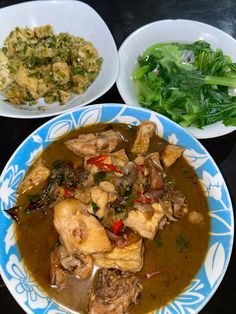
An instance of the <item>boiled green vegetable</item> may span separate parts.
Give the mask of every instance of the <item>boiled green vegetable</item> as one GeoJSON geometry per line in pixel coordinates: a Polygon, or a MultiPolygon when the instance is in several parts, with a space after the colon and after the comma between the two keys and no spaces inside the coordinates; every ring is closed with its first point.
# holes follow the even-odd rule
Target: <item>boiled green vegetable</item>
{"type": "Polygon", "coordinates": [[[155,45],[149,48],[139,57],[138,61],[139,67],[133,72],[133,80],[137,81],[138,93],[138,100],[141,105],[165,115],[183,126],[195,126],[200,128],[218,121],[222,121],[226,125],[232,125],[236,126],[236,97],[229,95],[228,88],[236,88],[236,64],[231,61],[230,57],[224,55],[222,51],[218,49],[214,52],[206,41],[198,41],[192,44],[180,44],[176,43],[162,44],[155,45]]]}

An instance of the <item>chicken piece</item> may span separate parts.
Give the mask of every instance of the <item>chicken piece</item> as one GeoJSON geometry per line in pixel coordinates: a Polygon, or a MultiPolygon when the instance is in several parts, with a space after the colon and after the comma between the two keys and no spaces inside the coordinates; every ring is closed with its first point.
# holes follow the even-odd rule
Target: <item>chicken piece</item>
{"type": "Polygon", "coordinates": [[[143,265],[143,248],[142,239],[140,239],[140,240],[127,246],[123,247],[115,247],[109,252],[104,253],[96,254],[93,255],[95,265],[105,268],[115,268],[124,271],[128,271],[135,272],[140,271],[143,265]]]}
{"type": "Polygon", "coordinates": [[[81,208],[81,204],[78,200],[74,199],[65,199],[57,203],[54,207],[54,225],[56,229],[60,236],[60,238],[68,253],[69,254],[73,254],[82,252],[83,254],[88,255],[95,253],[105,252],[111,250],[111,244],[108,238],[104,228],[98,221],[95,217],[87,213],[84,213],[81,208]]]}
{"type": "Polygon", "coordinates": [[[148,174],[148,181],[152,190],[161,189],[163,186],[163,169],[160,163],[160,157],[158,152],[157,152],[149,154],[145,159],[144,164],[144,172],[147,176],[148,174]]]}
{"type": "Polygon", "coordinates": [[[82,203],[88,205],[91,201],[91,197],[90,192],[87,188],[83,189],[79,188],[74,190],[74,197],[80,201],[82,203]]]}
{"type": "Polygon", "coordinates": [[[127,227],[129,227],[140,234],[142,237],[150,239],[154,239],[158,229],[158,225],[164,216],[161,206],[159,203],[155,203],[151,205],[153,209],[152,213],[148,212],[146,213],[142,211],[138,210],[131,210],[128,215],[128,216],[124,222],[127,227]]]}
{"type": "Polygon", "coordinates": [[[138,166],[142,166],[144,164],[145,158],[144,156],[140,155],[138,155],[134,160],[134,161],[138,166]]]}
{"type": "Polygon", "coordinates": [[[139,127],[137,135],[134,143],[131,149],[132,153],[137,154],[135,155],[146,153],[149,147],[149,143],[151,138],[155,133],[156,127],[157,127],[155,123],[150,121],[142,121],[139,127]]]}
{"type": "Polygon", "coordinates": [[[87,156],[96,155],[97,151],[96,144],[96,137],[94,134],[90,133],[91,134],[80,134],[76,139],[72,139],[65,142],[65,145],[72,151],[77,155],[81,156],[82,155],[87,156]]]}
{"type": "Polygon", "coordinates": [[[169,167],[173,164],[174,164],[176,160],[182,156],[184,149],[185,148],[180,147],[180,146],[168,144],[164,149],[161,154],[161,159],[165,167],[169,167]]]}
{"type": "Polygon", "coordinates": [[[98,149],[99,149],[101,153],[111,153],[117,146],[121,140],[121,138],[118,132],[116,132],[113,130],[109,130],[104,132],[98,133],[96,133],[97,140],[96,145],[98,149]]]}
{"type": "Polygon", "coordinates": [[[54,64],[53,62],[52,69],[53,73],[53,77],[56,82],[60,84],[65,84],[69,81],[70,77],[70,72],[68,64],[65,62],[55,62],[54,64]]]}
{"type": "Polygon", "coordinates": [[[183,216],[188,212],[188,203],[185,196],[179,191],[177,191],[172,187],[174,186],[167,185],[165,186],[164,187],[164,193],[162,198],[160,201],[163,211],[168,218],[169,219],[174,221],[179,219],[183,216]]]}
{"type": "Polygon", "coordinates": [[[27,69],[22,65],[21,64],[17,71],[16,76],[16,81],[18,85],[24,88],[27,88],[30,93],[34,99],[38,99],[39,98],[38,89],[38,79],[34,78],[29,76],[29,73],[27,69]]]}
{"type": "Polygon", "coordinates": [[[108,194],[98,186],[95,186],[90,189],[90,191],[91,199],[93,203],[91,207],[89,207],[88,212],[95,215],[99,218],[103,218],[105,216],[107,204],[108,202],[108,194]],[[97,211],[94,210],[94,208],[93,204],[95,204],[97,207],[97,211]]]}
{"type": "Polygon", "coordinates": [[[17,190],[18,195],[19,194],[22,194],[39,184],[45,181],[48,177],[50,173],[50,171],[42,162],[38,162],[35,166],[30,172],[24,179],[20,184],[17,190]]]}
{"type": "Polygon", "coordinates": [[[120,150],[110,154],[111,158],[111,163],[118,167],[122,167],[121,168],[125,166],[125,165],[129,160],[129,159],[125,151],[125,149],[122,149],[120,150]]]}
{"type": "Polygon", "coordinates": [[[202,225],[204,224],[204,220],[203,215],[196,211],[191,211],[188,215],[188,219],[190,222],[191,223],[197,225],[202,225]]]}
{"type": "Polygon", "coordinates": [[[65,142],[66,146],[76,154],[76,155],[89,156],[97,155],[111,152],[116,148],[118,144],[121,139],[119,134],[113,130],[109,130],[109,131],[93,134],[94,133],[86,134],[80,134],[76,139],[72,139],[65,142]]]}
{"type": "Polygon", "coordinates": [[[96,291],[92,293],[91,298],[90,309],[89,314],[124,314],[128,312],[132,306],[138,304],[141,298],[142,286],[140,278],[135,274],[127,272],[122,272],[115,270],[103,269],[99,275],[97,284],[96,291]]]}
{"type": "Polygon", "coordinates": [[[66,252],[65,248],[61,245],[56,247],[54,251],[51,253],[50,262],[50,270],[51,284],[60,287],[64,286],[68,277],[69,276],[73,276],[80,279],[84,280],[84,279],[88,278],[92,271],[93,267],[93,261],[91,256],[86,256],[82,254],[78,255],[79,254],[70,255],[66,252]]]}
{"type": "Polygon", "coordinates": [[[51,25],[47,24],[49,25],[46,25],[38,27],[34,27],[34,33],[37,38],[41,39],[49,37],[52,33],[52,29],[51,25]]]}
{"type": "Polygon", "coordinates": [[[51,254],[50,259],[50,272],[51,284],[56,286],[59,287],[63,287],[65,286],[68,275],[68,273],[62,268],[61,264],[61,260],[67,256],[68,255],[65,249],[62,245],[58,246],[57,246],[51,254]]]}

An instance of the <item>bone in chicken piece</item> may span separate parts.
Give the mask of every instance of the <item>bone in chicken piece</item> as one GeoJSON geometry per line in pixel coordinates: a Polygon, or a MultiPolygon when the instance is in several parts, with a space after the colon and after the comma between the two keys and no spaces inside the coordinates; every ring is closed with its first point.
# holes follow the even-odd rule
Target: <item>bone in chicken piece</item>
{"type": "Polygon", "coordinates": [[[103,269],[100,273],[98,277],[98,282],[95,290],[92,294],[91,299],[90,309],[89,314],[123,314],[128,313],[132,305],[138,304],[140,300],[142,290],[142,286],[140,278],[136,274],[127,272],[120,272],[119,270],[103,269]]]}
{"type": "Polygon", "coordinates": [[[128,215],[128,216],[125,221],[125,225],[129,227],[142,236],[142,237],[150,239],[154,239],[157,232],[159,223],[162,219],[164,216],[161,206],[159,203],[154,203],[153,205],[152,203],[153,213],[146,213],[139,210],[131,210],[128,215]]]}
{"type": "Polygon", "coordinates": [[[151,138],[155,133],[156,128],[156,124],[154,122],[148,121],[144,121],[140,124],[136,138],[131,150],[132,152],[133,153],[137,155],[140,154],[147,152],[147,151],[149,147],[149,143],[151,138]]]}
{"type": "Polygon", "coordinates": [[[51,254],[50,261],[50,270],[51,284],[59,287],[63,287],[66,283],[68,276],[73,276],[80,279],[85,279],[91,274],[93,266],[93,261],[91,256],[86,256],[82,254],[77,254],[69,255],[66,251],[63,245],[59,245],[61,246],[57,246],[51,254]]]}
{"type": "Polygon", "coordinates": [[[111,250],[111,244],[108,238],[104,228],[95,217],[87,213],[85,213],[81,210],[79,201],[75,199],[66,199],[54,205],[54,225],[56,229],[60,236],[61,241],[67,250],[68,254],[73,254],[82,252],[83,254],[88,255],[95,253],[104,252],[111,250]]]}
{"type": "Polygon", "coordinates": [[[152,190],[154,190],[162,188],[164,183],[163,180],[163,169],[160,163],[160,157],[158,152],[157,152],[149,154],[145,159],[144,164],[144,172],[147,172],[148,174],[148,181],[152,190]]]}
{"type": "Polygon", "coordinates": [[[114,268],[119,269],[123,271],[127,271],[136,272],[140,270],[142,268],[143,264],[143,248],[142,239],[140,239],[140,240],[127,246],[123,247],[114,247],[110,252],[95,254],[93,256],[95,265],[106,268],[114,268]]]}
{"type": "Polygon", "coordinates": [[[48,177],[50,173],[50,170],[41,162],[40,162],[36,164],[36,165],[31,171],[24,179],[19,186],[17,191],[19,195],[20,194],[24,193],[37,185],[45,181],[48,177]]]}
{"type": "Polygon", "coordinates": [[[86,134],[80,134],[77,138],[69,140],[65,142],[66,146],[71,150],[77,155],[88,156],[92,156],[98,154],[110,153],[111,152],[116,148],[118,144],[121,139],[120,135],[116,132],[112,130],[109,130],[104,132],[93,134],[94,133],[86,134]]]}
{"type": "Polygon", "coordinates": [[[169,167],[173,164],[174,164],[177,159],[181,157],[184,150],[184,148],[180,147],[180,146],[168,144],[164,149],[162,152],[161,157],[162,162],[164,163],[165,167],[169,167]]]}

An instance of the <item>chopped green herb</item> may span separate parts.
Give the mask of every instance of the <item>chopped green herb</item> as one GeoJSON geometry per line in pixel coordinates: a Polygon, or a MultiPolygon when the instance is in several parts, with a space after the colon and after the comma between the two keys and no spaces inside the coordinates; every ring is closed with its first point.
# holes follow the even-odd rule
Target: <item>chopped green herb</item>
{"type": "Polygon", "coordinates": [[[138,196],[133,190],[128,197],[127,201],[126,202],[127,207],[128,206],[132,206],[134,201],[138,198],[138,196]]]}
{"type": "Polygon", "coordinates": [[[106,173],[103,171],[99,171],[101,172],[98,172],[93,175],[94,181],[95,184],[99,184],[100,182],[104,181],[104,180],[106,177],[106,173]]]}
{"type": "Polygon", "coordinates": [[[158,234],[155,240],[157,246],[159,247],[163,246],[163,242],[160,235],[158,234]]]}
{"type": "Polygon", "coordinates": [[[189,248],[189,243],[185,238],[183,234],[180,234],[176,240],[176,243],[178,247],[180,250],[181,251],[185,250],[185,249],[189,248]]]}
{"type": "Polygon", "coordinates": [[[93,209],[93,213],[96,214],[96,213],[100,208],[96,203],[92,201],[91,204],[93,209]]]}

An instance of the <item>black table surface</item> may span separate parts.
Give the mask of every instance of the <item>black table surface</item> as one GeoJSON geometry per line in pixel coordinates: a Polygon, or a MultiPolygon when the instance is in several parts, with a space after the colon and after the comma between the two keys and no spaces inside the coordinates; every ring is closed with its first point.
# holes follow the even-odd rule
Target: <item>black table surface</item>
{"type": "MultiPolygon", "coordinates": [[[[129,34],[138,28],[147,23],[162,19],[177,18],[196,20],[210,24],[219,28],[236,38],[236,0],[230,0],[162,0],[89,0],[85,2],[93,7],[102,17],[112,32],[118,48],[129,34]]],[[[236,130],[233,133],[213,139],[202,140],[200,141],[210,153],[219,167],[225,179],[230,192],[234,208],[236,207],[236,130]]],[[[17,119],[0,117],[0,144],[1,149],[0,170],[1,171],[12,154],[18,146],[30,133],[49,119],[45,118],[41,119],[17,119]]],[[[215,294],[201,312],[201,314],[211,314],[236,313],[236,266],[236,255],[234,251],[226,274],[220,286],[215,294]]],[[[19,314],[25,313],[15,301],[0,278],[0,313],[19,314]]],[[[115,85],[107,93],[96,101],[96,103],[115,102],[123,103],[115,85]]],[[[0,8],[24,1],[10,0],[0,0],[0,8]]]]}

